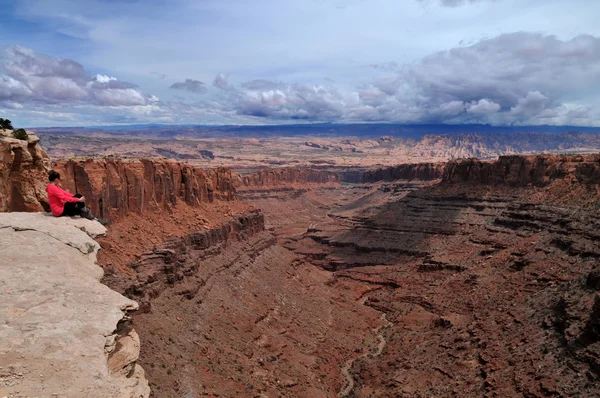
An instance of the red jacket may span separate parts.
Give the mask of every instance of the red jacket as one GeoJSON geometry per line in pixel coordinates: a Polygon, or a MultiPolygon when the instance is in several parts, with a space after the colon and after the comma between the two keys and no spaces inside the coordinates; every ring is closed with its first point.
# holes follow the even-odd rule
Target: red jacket
{"type": "Polygon", "coordinates": [[[72,194],[53,184],[47,184],[46,190],[48,197],[49,202],[53,215],[58,217],[62,215],[64,208],[65,203],[71,202],[73,203],[79,201],[79,198],[74,197],[72,194]]]}

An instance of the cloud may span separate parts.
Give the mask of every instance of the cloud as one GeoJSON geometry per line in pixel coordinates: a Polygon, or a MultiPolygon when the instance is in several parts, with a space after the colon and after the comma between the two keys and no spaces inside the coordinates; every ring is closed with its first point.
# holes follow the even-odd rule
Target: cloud
{"type": "Polygon", "coordinates": [[[223,96],[219,100],[224,109],[243,115],[264,118],[284,119],[331,120],[343,118],[345,102],[338,90],[329,86],[301,84],[288,84],[266,80],[256,80],[244,83],[239,86],[231,86],[223,74],[219,74],[212,83],[223,91],[223,96]]]}
{"type": "Polygon", "coordinates": [[[0,107],[9,112],[37,112],[60,121],[74,112],[81,112],[84,121],[99,115],[115,122],[156,122],[201,123],[217,121],[223,123],[281,123],[293,121],[445,123],[538,124],[561,124],[598,125],[600,118],[600,95],[593,84],[600,80],[600,38],[584,35],[568,40],[561,40],[554,36],[517,32],[483,40],[470,45],[433,53],[411,63],[390,63],[366,69],[373,75],[366,74],[359,83],[342,75],[335,80],[311,79],[300,75],[297,82],[278,79],[256,79],[236,81],[236,75],[217,74],[210,86],[198,80],[185,79],[173,84],[170,89],[205,94],[196,97],[168,95],[165,101],[144,93],[134,84],[119,80],[110,73],[91,74],[80,64],[74,61],[37,53],[20,47],[10,47],[0,54],[0,107]],[[99,108],[108,108],[108,112],[98,112],[99,108]]]}
{"type": "Polygon", "coordinates": [[[266,119],[359,122],[363,121],[406,122],[521,124],[562,124],[571,123],[596,124],[598,119],[598,96],[589,83],[600,80],[600,39],[592,36],[579,36],[567,41],[562,41],[553,36],[528,33],[513,33],[487,39],[465,47],[458,47],[426,56],[417,62],[383,69],[386,74],[352,90],[337,87],[332,83],[327,85],[290,83],[260,79],[234,85],[222,72],[216,76],[212,84],[221,92],[213,103],[206,103],[224,112],[266,119]]]}
{"type": "Polygon", "coordinates": [[[518,99],[517,104],[510,109],[510,114],[515,116],[522,117],[530,117],[539,114],[546,109],[546,107],[549,101],[549,98],[545,96],[538,91],[529,91],[525,97],[518,99]]]}
{"type": "Polygon", "coordinates": [[[176,90],[180,90],[198,94],[203,93],[207,90],[203,82],[197,80],[191,79],[186,79],[182,82],[177,82],[171,85],[170,88],[176,90]]]}
{"type": "Polygon", "coordinates": [[[228,79],[226,75],[222,73],[219,73],[215,78],[213,81],[213,86],[222,90],[227,90],[231,87],[229,87],[228,79]]]}
{"type": "Polygon", "coordinates": [[[476,102],[474,100],[466,109],[468,113],[479,115],[483,115],[490,114],[498,112],[501,108],[501,106],[495,102],[489,101],[486,99],[482,99],[476,102]]]}
{"type": "Polygon", "coordinates": [[[87,104],[99,106],[135,106],[146,105],[151,102],[148,96],[140,92],[134,84],[118,80],[114,77],[98,74],[93,76],[88,73],[81,64],[75,61],[38,53],[19,46],[12,46],[4,49],[0,54],[0,102],[22,104],[27,103],[50,104],[60,103],[79,104],[87,104]]]}
{"type": "MultiPolygon", "coordinates": [[[[364,105],[374,107],[369,112],[379,120],[387,120],[390,116],[398,117],[397,121],[434,121],[445,115],[453,118],[453,122],[475,122],[501,124],[539,123],[544,122],[569,123],[569,115],[576,116],[566,111],[565,104],[575,102],[571,107],[593,105],[587,123],[597,124],[600,98],[593,88],[592,82],[600,81],[600,38],[583,34],[565,42],[553,36],[519,32],[484,40],[467,47],[459,47],[429,55],[415,63],[401,65],[396,76],[376,80],[359,90],[359,95],[364,105]],[[405,111],[400,112],[390,112],[389,106],[393,103],[404,104],[405,111]],[[460,107],[465,104],[463,113],[460,107]]],[[[582,116],[577,116],[578,122],[582,122],[582,116]]]]}
{"type": "Polygon", "coordinates": [[[464,112],[466,106],[464,102],[455,100],[445,103],[434,109],[428,113],[432,116],[436,116],[442,118],[447,118],[452,117],[464,112]]]}

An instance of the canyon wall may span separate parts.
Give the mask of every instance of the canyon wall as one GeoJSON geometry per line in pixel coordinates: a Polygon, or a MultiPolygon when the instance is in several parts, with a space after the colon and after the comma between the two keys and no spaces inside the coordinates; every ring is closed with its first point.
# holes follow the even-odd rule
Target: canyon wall
{"type": "Polygon", "coordinates": [[[600,183],[600,155],[568,155],[502,156],[495,162],[486,162],[476,159],[467,159],[448,162],[444,170],[442,181],[448,183],[469,183],[499,185],[522,186],[532,185],[537,186],[544,186],[554,180],[572,177],[582,184],[595,184],[600,183]]]}
{"type": "Polygon", "coordinates": [[[277,168],[263,170],[244,176],[238,175],[235,183],[236,187],[243,188],[271,187],[275,186],[301,184],[316,184],[339,183],[340,179],[338,175],[332,172],[319,170],[295,168],[277,168]]]}
{"type": "MultiPolygon", "coordinates": [[[[181,237],[173,237],[162,244],[161,248],[142,253],[128,265],[138,275],[144,276],[133,280],[111,267],[107,267],[107,274],[104,280],[106,284],[130,297],[135,297],[140,304],[142,313],[150,310],[151,299],[156,298],[169,287],[183,280],[194,273],[197,267],[196,263],[190,260],[190,254],[195,251],[201,251],[204,255],[207,250],[213,250],[208,255],[221,250],[231,241],[246,240],[250,237],[265,230],[263,214],[257,210],[252,210],[233,216],[222,223],[211,228],[192,231],[181,237]],[[162,266],[157,266],[158,262],[162,266]]],[[[193,293],[185,292],[180,294],[193,298],[193,293]]],[[[191,290],[198,290],[201,286],[191,286],[191,290]]],[[[106,243],[101,238],[100,243],[106,243]]]]}
{"type": "Polygon", "coordinates": [[[229,201],[235,199],[235,190],[231,171],[224,168],[206,170],[176,162],[144,159],[134,161],[106,158],[98,159],[58,161],[53,168],[63,175],[63,187],[74,193],[79,193],[86,197],[86,201],[94,214],[109,219],[111,214],[128,214],[132,212],[139,214],[154,210],[169,210],[181,201],[191,206],[196,206],[202,203],[211,203],[216,200],[229,201]]]}
{"type": "Polygon", "coordinates": [[[33,132],[27,132],[28,136],[27,140],[13,139],[12,130],[0,130],[0,212],[21,211],[41,211],[48,208],[45,188],[49,166],[49,160],[45,151],[38,145],[39,139],[33,132]]]}
{"type": "Polygon", "coordinates": [[[338,281],[328,272],[313,266],[280,245],[271,232],[265,230],[262,211],[250,210],[212,227],[190,230],[187,234],[169,239],[140,255],[129,264],[130,275],[108,266],[104,282],[140,303],[140,309],[132,316],[132,324],[139,333],[142,345],[139,362],[147,372],[147,377],[156,396],[171,398],[208,396],[235,397],[335,397],[342,386],[341,365],[377,342],[372,330],[381,325],[380,313],[357,302],[362,290],[352,282],[338,281]]]}
{"type": "Polygon", "coordinates": [[[401,165],[373,170],[365,171],[363,175],[362,182],[368,183],[382,181],[405,180],[413,180],[413,179],[426,181],[438,179],[442,177],[444,170],[444,163],[417,163],[415,164],[401,164],[401,165]]]}

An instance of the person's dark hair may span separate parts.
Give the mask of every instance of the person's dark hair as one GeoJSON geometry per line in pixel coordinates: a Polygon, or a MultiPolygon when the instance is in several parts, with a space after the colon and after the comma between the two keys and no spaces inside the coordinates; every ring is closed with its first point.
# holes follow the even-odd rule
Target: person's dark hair
{"type": "Polygon", "coordinates": [[[57,179],[60,179],[60,174],[57,172],[53,170],[49,172],[49,176],[48,177],[50,182],[52,182],[57,179]]]}

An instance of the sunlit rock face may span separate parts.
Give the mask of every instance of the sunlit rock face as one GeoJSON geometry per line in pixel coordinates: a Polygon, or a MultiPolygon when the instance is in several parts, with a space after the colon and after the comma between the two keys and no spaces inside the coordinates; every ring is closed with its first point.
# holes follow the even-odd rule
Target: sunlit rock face
{"type": "Polygon", "coordinates": [[[168,210],[180,202],[193,206],[218,200],[228,201],[235,199],[235,190],[232,179],[232,172],[226,168],[204,169],[176,162],[143,159],[130,161],[110,158],[96,159],[57,161],[53,167],[63,175],[63,186],[70,191],[79,193],[86,197],[86,201],[94,214],[107,219],[112,215],[133,213],[142,214],[154,210],[168,210]]]}
{"type": "Polygon", "coordinates": [[[44,209],[49,209],[45,189],[50,162],[47,154],[39,145],[39,139],[35,133],[27,131],[27,140],[14,138],[12,130],[0,130],[0,211],[40,211],[44,209]]]}
{"type": "Polygon", "coordinates": [[[92,238],[106,233],[106,229],[99,223],[83,219],[57,218],[41,213],[0,213],[0,274],[2,296],[0,307],[0,396],[74,396],[128,398],[148,397],[150,392],[143,368],[136,364],[141,344],[134,329],[124,330],[122,321],[129,311],[137,309],[137,303],[99,283],[104,271],[96,264],[96,256],[99,246],[92,238]]]}

